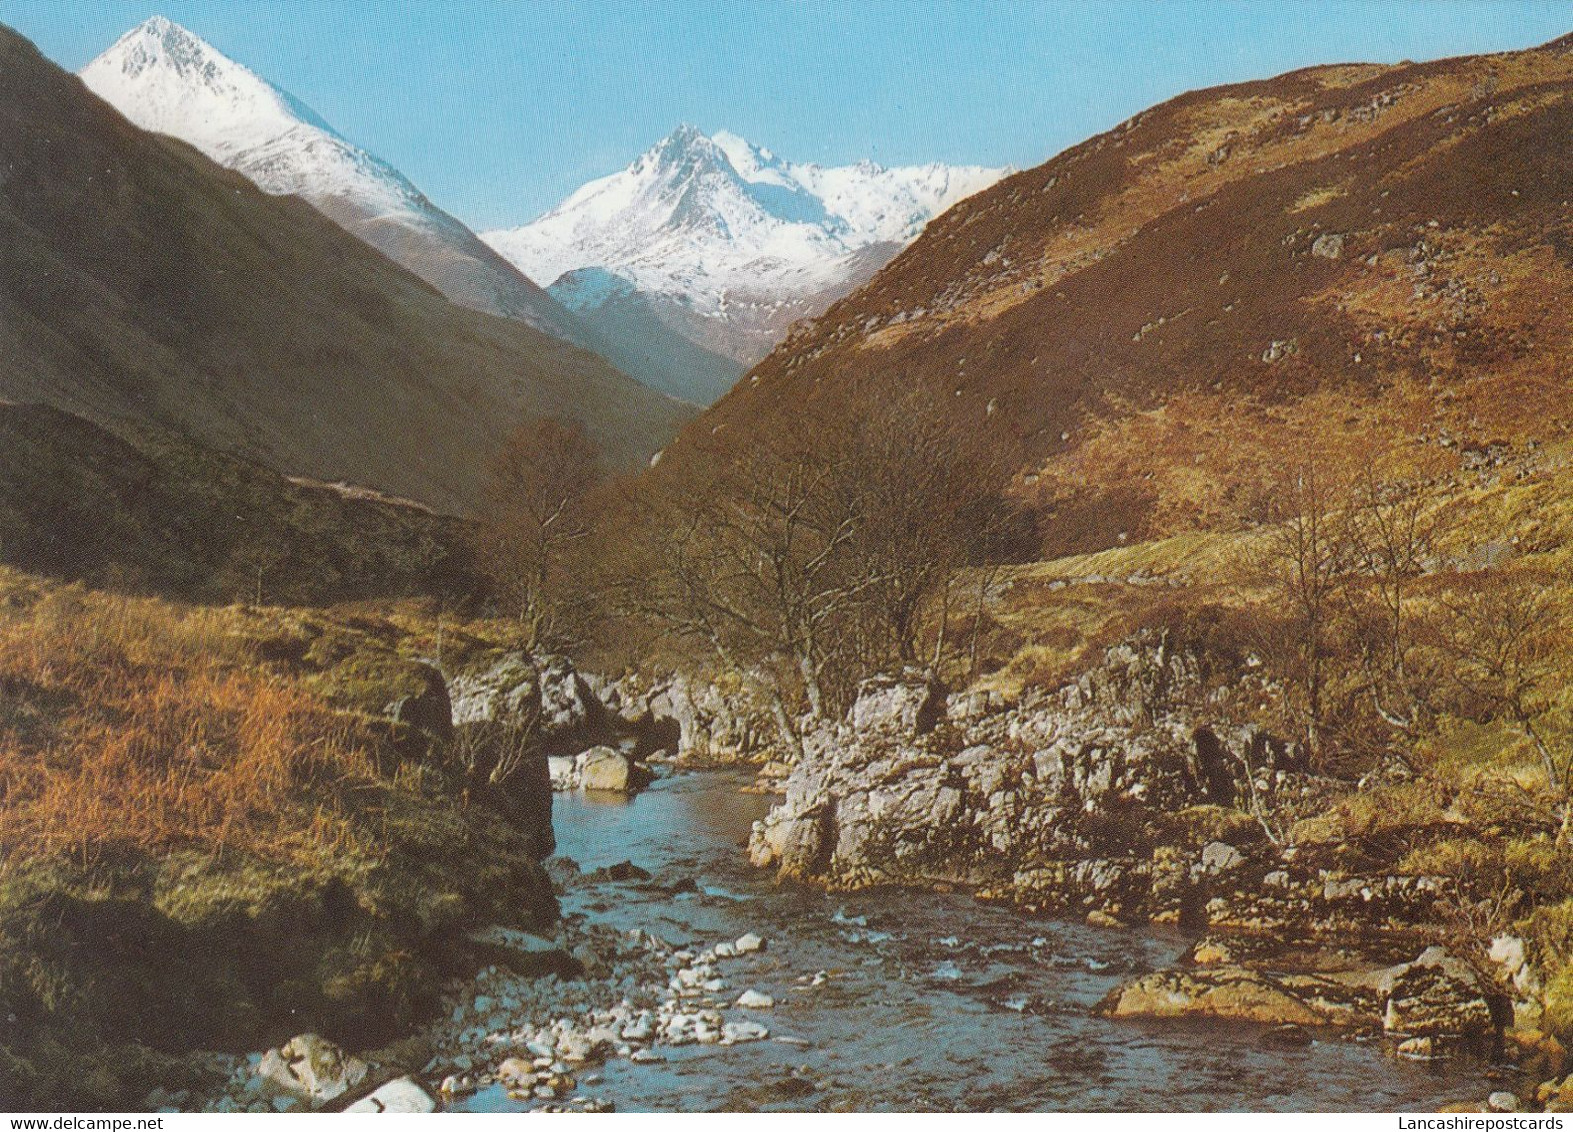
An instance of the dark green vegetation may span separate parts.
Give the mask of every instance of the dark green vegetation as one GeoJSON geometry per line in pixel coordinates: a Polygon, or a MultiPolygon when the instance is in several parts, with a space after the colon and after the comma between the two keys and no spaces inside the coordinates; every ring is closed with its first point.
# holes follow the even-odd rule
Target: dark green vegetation
{"type": "Polygon", "coordinates": [[[436,624],[418,607],[328,612],[248,607],[209,610],[58,586],[0,570],[0,1008],[11,1020],[0,1043],[0,1108],[136,1108],[155,1083],[181,1087],[200,1071],[178,1056],[199,1048],[245,1051],[312,1029],[359,1048],[396,1039],[432,1009],[443,979],[475,965],[463,932],[494,923],[541,927],[556,916],[555,898],[538,861],[552,846],[542,783],[526,775],[496,783],[477,775],[474,754],[451,730],[443,681],[413,657],[441,650],[454,667],[496,653],[498,627],[436,624]]]}

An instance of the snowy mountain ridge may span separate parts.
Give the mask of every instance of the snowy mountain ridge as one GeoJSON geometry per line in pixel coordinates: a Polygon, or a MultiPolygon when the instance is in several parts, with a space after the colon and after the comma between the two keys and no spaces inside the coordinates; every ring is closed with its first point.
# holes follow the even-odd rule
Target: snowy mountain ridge
{"type": "Polygon", "coordinates": [[[340,135],[310,107],[169,19],[155,15],[125,34],[79,72],[85,85],[140,128],[179,138],[222,165],[242,173],[270,195],[297,194],[462,305],[520,319],[548,333],[582,343],[585,334],[565,310],[480,241],[461,222],[436,206],[398,170],[340,135]]]}
{"type": "Polygon", "coordinates": [[[719,321],[755,321],[783,308],[797,310],[823,292],[835,297],[868,277],[869,249],[886,244],[884,261],[920,233],[927,221],[961,199],[994,183],[1010,170],[936,164],[889,169],[867,161],[837,168],[789,161],[724,129],[710,136],[685,123],[623,170],[587,183],[546,214],[523,227],[485,232],[480,236],[537,283],[549,287],[568,273],[594,267],[624,278],[641,290],[687,307],[697,314],[719,321]]]}

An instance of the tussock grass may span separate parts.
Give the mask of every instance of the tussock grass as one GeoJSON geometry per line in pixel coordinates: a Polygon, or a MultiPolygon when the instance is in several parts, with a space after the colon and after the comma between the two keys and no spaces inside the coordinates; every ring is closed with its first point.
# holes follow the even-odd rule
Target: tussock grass
{"type": "Polygon", "coordinates": [[[87,856],[111,846],[161,851],[197,845],[214,854],[235,848],[270,859],[340,848],[353,836],[341,805],[345,792],[377,781],[366,724],[261,665],[225,610],[176,607],[156,600],[127,598],[70,588],[41,592],[22,588],[0,618],[0,862],[65,852],[87,856]]]}

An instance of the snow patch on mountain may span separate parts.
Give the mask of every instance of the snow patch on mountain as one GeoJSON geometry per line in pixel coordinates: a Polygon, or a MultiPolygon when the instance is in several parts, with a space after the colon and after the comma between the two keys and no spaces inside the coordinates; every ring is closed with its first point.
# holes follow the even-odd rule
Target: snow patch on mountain
{"type": "Polygon", "coordinates": [[[430,223],[437,212],[424,195],[399,172],[338,134],[311,108],[168,19],[156,15],[130,31],[79,72],[84,84],[141,128],[183,139],[220,164],[239,170],[269,194],[334,195],[353,197],[363,205],[430,223]]]}

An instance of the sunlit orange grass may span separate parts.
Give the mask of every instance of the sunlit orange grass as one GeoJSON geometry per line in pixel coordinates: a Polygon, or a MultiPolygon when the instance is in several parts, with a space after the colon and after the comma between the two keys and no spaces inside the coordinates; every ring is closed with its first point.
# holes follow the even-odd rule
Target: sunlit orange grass
{"type": "Polygon", "coordinates": [[[351,836],[338,800],[346,787],[376,781],[367,734],[352,720],[277,677],[243,666],[203,619],[215,614],[92,594],[66,606],[50,601],[0,627],[0,698],[0,757],[0,862],[69,850],[85,854],[114,844],[158,851],[187,846],[210,851],[241,849],[275,859],[338,846],[351,836]],[[25,728],[14,723],[29,710],[50,726],[25,728]]]}
{"type": "Polygon", "coordinates": [[[1319,472],[1339,487],[1359,479],[1368,464],[1382,478],[1401,479],[1433,475],[1455,459],[1442,448],[1416,444],[1413,438],[1435,424],[1430,395],[1412,383],[1398,383],[1379,397],[1370,398],[1337,390],[1321,390],[1290,404],[1272,406],[1213,393],[1180,393],[1160,408],[1089,421],[1087,438],[1076,448],[1041,467],[1035,497],[1041,502],[1079,490],[1137,484],[1153,499],[1152,534],[1165,536],[1192,530],[1232,529],[1243,519],[1255,517],[1275,479],[1286,471],[1286,452],[1315,458],[1319,472]]]}

